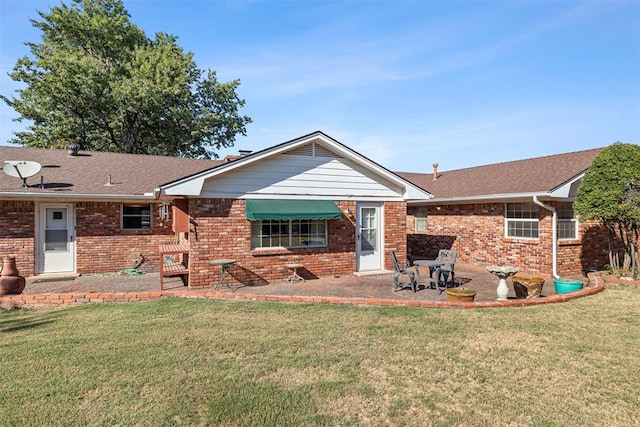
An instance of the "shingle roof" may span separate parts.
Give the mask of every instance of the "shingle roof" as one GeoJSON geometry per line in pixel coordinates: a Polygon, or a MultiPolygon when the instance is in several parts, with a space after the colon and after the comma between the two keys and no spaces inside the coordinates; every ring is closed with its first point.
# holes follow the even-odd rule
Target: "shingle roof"
{"type": "Polygon", "coordinates": [[[41,171],[36,175],[27,179],[28,188],[22,188],[21,180],[0,172],[0,193],[25,193],[37,196],[68,194],[72,198],[80,195],[99,196],[132,196],[152,193],[157,186],[224,164],[224,161],[101,152],[81,152],[76,156],[69,156],[66,150],[13,147],[1,146],[0,151],[0,167],[4,167],[6,160],[20,161],[25,160],[39,162],[42,166],[41,171]],[[113,186],[105,186],[110,175],[113,186]],[[45,188],[38,188],[42,178],[45,188]]]}
{"type": "Polygon", "coordinates": [[[434,195],[434,201],[438,199],[459,198],[471,198],[480,196],[547,192],[569,181],[583,172],[591,165],[595,157],[603,148],[587,150],[487,165],[483,166],[440,172],[437,179],[433,180],[433,173],[421,173],[397,172],[397,174],[434,195]]]}
{"type": "MultiPolygon", "coordinates": [[[[66,150],[13,147],[0,146],[0,168],[8,160],[23,160],[36,161],[42,165],[41,171],[36,175],[27,179],[29,187],[24,189],[20,180],[0,172],[0,193],[32,194],[37,197],[56,195],[108,197],[121,196],[142,196],[150,193],[159,186],[228,163],[223,160],[207,160],[171,157],[99,152],[81,152],[76,156],[69,156],[66,150]],[[113,186],[105,186],[110,176],[113,186]],[[41,177],[45,188],[40,188],[41,177]]],[[[471,198],[480,196],[547,192],[565,183],[585,171],[602,148],[587,150],[442,172],[438,172],[438,179],[434,181],[432,173],[394,172],[399,176],[434,195],[434,200],[450,198],[471,198]]]]}

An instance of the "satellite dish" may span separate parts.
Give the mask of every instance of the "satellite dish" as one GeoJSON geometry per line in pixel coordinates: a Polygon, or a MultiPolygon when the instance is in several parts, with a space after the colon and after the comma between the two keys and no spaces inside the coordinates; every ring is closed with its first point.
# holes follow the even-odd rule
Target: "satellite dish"
{"type": "Polygon", "coordinates": [[[13,177],[21,178],[23,181],[23,187],[27,188],[26,178],[36,175],[41,170],[41,166],[38,162],[32,161],[5,161],[5,165],[3,169],[6,174],[13,177]]]}

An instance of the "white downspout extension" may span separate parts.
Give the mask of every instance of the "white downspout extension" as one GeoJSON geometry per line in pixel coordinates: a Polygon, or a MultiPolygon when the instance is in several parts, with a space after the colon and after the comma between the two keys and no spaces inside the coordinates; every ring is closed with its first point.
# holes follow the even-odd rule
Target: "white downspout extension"
{"type": "Polygon", "coordinates": [[[539,201],[537,196],[533,196],[533,202],[538,205],[552,212],[552,246],[553,244],[552,253],[552,273],[555,279],[559,279],[559,275],[557,273],[557,214],[556,209],[539,201]]]}

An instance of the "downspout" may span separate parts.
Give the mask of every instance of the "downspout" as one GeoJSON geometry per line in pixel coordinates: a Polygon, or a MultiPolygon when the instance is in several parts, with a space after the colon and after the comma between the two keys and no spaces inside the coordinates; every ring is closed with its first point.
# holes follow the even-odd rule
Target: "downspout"
{"type": "Polygon", "coordinates": [[[552,273],[555,279],[559,278],[557,271],[557,213],[555,208],[551,206],[547,205],[542,202],[538,200],[538,197],[534,195],[533,198],[533,202],[538,205],[552,212],[552,268],[552,273]]]}

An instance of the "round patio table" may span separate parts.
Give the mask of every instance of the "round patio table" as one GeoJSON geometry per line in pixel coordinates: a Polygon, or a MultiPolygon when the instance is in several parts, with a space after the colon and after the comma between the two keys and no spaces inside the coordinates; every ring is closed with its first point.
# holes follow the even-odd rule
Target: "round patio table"
{"type": "MultiPolygon", "coordinates": [[[[439,289],[439,282],[438,284],[440,274],[439,267],[443,266],[444,262],[440,260],[415,260],[413,262],[414,266],[421,266],[429,268],[429,279],[421,281],[431,288],[432,284],[435,284],[436,289],[439,289]],[[434,270],[436,273],[436,277],[437,278],[433,279],[433,274],[434,270]]],[[[421,283],[420,275],[418,267],[416,268],[417,276],[417,282],[421,283]]]]}
{"type": "Polygon", "coordinates": [[[215,259],[207,262],[211,265],[221,266],[221,276],[214,289],[219,290],[223,284],[230,289],[232,289],[226,278],[226,270],[229,265],[237,262],[237,259],[215,259]]]}
{"type": "Polygon", "coordinates": [[[293,283],[297,281],[304,282],[306,280],[297,273],[297,269],[302,268],[304,268],[304,265],[300,263],[291,263],[286,265],[287,267],[293,271],[293,273],[288,277],[285,280],[289,282],[289,283],[293,283]]]}

